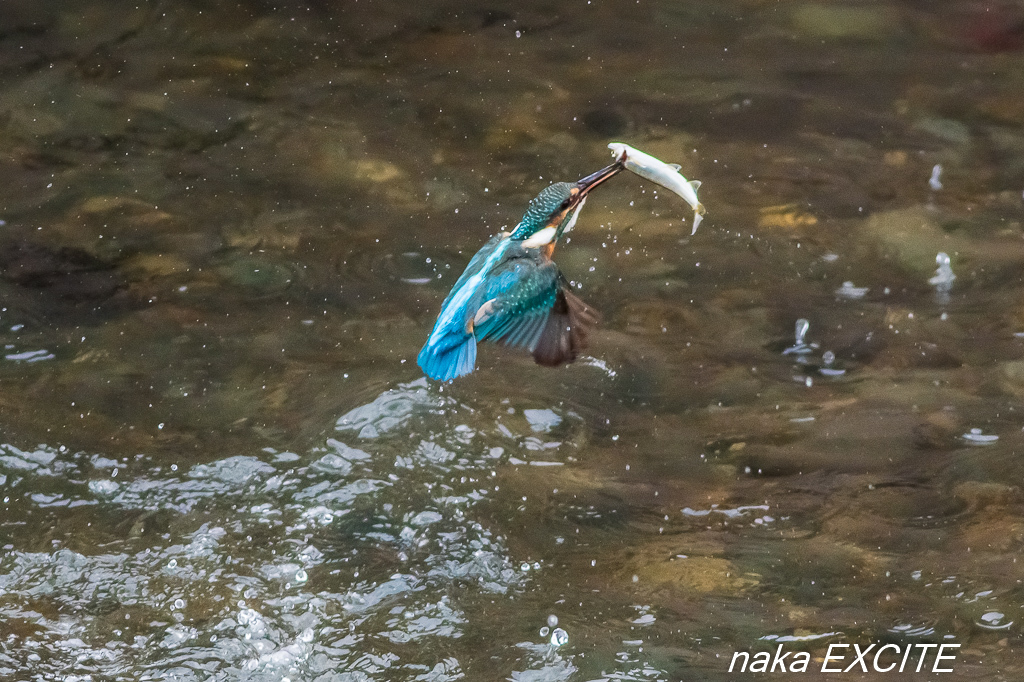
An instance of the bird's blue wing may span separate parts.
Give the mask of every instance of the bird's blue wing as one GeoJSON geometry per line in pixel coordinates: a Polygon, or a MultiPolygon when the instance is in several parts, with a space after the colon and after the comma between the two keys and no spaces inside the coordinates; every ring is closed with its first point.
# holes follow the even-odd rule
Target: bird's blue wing
{"type": "Polygon", "coordinates": [[[466,325],[481,300],[482,291],[464,291],[473,277],[480,273],[486,262],[506,236],[498,234],[491,238],[474,256],[443,302],[440,313],[430,336],[418,355],[417,362],[427,375],[435,380],[446,381],[472,372],[475,366],[476,354],[476,337],[466,325]]]}
{"type": "Polygon", "coordinates": [[[441,307],[442,311],[446,308],[453,297],[465,284],[469,279],[478,274],[488,258],[494,251],[498,244],[506,238],[504,234],[499,234],[492,237],[472,258],[459,278],[453,286],[441,307]]]}
{"type": "Polygon", "coordinates": [[[509,260],[497,268],[490,278],[483,297],[484,301],[473,320],[477,338],[513,347],[522,347],[534,352],[542,335],[559,291],[560,274],[556,265],[550,261],[531,254],[509,260]]]}
{"type": "Polygon", "coordinates": [[[475,319],[476,333],[479,339],[529,349],[538,365],[555,366],[575,360],[578,353],[586,344],[589,333],[599,320],[599,315],[571,292],[568,285],[555,264],[534,254],[528,254],[524,257],[511,259],[497,271],[485,293],[485,300],[475,319]]]}

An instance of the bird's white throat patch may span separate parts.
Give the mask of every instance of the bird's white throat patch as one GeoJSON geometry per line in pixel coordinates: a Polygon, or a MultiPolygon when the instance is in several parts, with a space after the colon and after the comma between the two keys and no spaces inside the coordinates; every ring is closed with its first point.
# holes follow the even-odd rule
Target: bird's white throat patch
{"type": "Polygon", "coordinates": [[[527,248],[536,248],[547,245],[554,239],[556,232],[556,227],[550,226],[540,229],[528,238],[523,241],[522,245],[527,248]]]}

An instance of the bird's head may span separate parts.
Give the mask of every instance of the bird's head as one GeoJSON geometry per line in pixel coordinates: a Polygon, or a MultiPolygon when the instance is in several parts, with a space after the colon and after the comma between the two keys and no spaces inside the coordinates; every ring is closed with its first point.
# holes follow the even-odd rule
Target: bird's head
{"type": "Polygon", "coordinates": [[[511,235],[511,239],[522,240],[527,247],[537,247],[549,244],[557,240],[563,232],[571,228],[590,190],[621,171],[624,167],[620,160],[576,182],[553,184],[541,191],[530,203],[522,219],[511,235]]]}

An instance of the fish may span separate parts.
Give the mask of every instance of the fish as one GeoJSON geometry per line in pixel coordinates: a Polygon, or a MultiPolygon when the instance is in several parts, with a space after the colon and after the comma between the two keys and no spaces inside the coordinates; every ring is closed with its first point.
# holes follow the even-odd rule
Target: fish
{"type": "Polygon", "coordinates": [[[636,149],[624,143],[609,143],[608,148],[612,150],[613,155],[627,169],[641,177],[652,181],[677,194],[689,204],[694,212],[694,217],[691,235],[695,233],[707,211],[699,200],[696,191],[701,185],[700,181],[694,180],[688,181],[679,171],[681,167],[677,164],[666,163],[642,151],[636,149]]]}

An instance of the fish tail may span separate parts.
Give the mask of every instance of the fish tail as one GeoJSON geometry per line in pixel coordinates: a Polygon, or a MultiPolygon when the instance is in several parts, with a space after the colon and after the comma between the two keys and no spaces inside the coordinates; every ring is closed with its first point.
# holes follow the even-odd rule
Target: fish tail
{"type": "Polygon", "coordinates": [[[691,236],[695,234],[700,224],[703,219],[702,213],[695,212],[692,227],[691,236]]]}
{"type": "Polygon", "coordinates": [[[459,333],[447,335],[435,340],[432,336],[421,350],[417,359],[418,364],[431,379],[445,381],[471,373],[475,369],[476,353],[476,337],[472,334],[459,333]]]}
{"type": "Polygon", "coordinates": [[[706,215],[706,210],[702,203],[698,202],[694,209],[695,213],[701,216],[706,215]]]}

